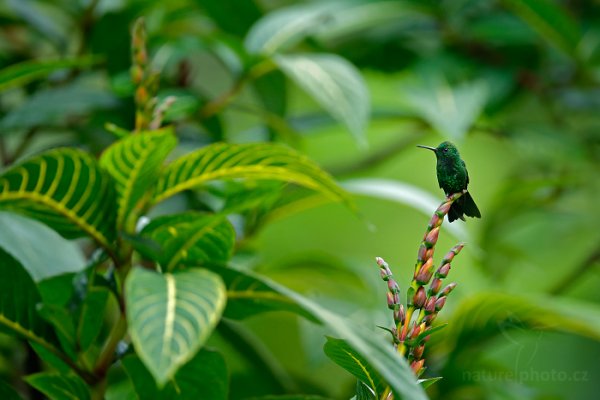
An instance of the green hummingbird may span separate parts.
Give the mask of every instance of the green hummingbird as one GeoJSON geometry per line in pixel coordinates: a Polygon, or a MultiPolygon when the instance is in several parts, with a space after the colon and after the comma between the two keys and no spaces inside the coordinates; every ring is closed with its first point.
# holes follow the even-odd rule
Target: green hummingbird
{"type": "Polygon", "coordinates": [[[453,203],[448,213],[449,223],[457,219],[465,220],[464,215],[471,217],[481,218],[480,212],[469,192],[467,192],[467,187],[469,183],[469,178],[465,163],[461,158],[457,148],[450,142],[446,141],[439,144],[437,148],[420,145],[416,146],[431,150],[435,153],[437,160],[437,165],[436,167],[439,186],[444,190],[446,196],[460,192],[465,193],[453,203]]]}

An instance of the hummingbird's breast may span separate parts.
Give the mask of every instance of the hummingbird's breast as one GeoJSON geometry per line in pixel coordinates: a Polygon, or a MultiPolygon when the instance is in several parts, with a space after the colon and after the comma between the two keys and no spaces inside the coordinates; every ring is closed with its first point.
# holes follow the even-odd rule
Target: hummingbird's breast
{"type": "Polygon", "coordinates": [[[437,176],[440,188],[442,188],[447,195],[459,192],[467,188],[467,172],[460,159],[455,160],[442,157],[437,160],[437,176]]]}

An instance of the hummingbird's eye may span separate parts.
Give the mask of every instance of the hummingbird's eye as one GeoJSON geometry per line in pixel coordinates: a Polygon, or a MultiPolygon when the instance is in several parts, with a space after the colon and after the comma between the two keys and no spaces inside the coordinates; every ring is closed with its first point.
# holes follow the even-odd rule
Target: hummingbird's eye
{"type": "Polygon", "coordinates": [[[448,148],[444,148],[443,152],[444,151],[446,154],[448,152],[448,148]]]}

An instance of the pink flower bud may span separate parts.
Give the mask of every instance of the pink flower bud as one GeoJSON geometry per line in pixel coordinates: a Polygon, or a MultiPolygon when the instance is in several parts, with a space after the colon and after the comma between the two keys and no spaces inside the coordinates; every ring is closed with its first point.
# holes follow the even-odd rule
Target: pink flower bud
{"type": "Polygon", "coordinates": [[[436,227],[427,234],[424,240],[427,247],[433,247],[436,243],[438,239],[439,233],[439,227],[436,227]]]}
{"type": "Polygon", "coordinates": [[[376,257],[376,263],[381,267],[385,267],[383,266],[387,267],[387,263],[380,257],[376,257]]]}
{"type": "Polygon", "coordinates": [[[447,297],[442,297],[438,299],[437,300],[435,303],[435,310],[438,311],[439,311],[444,307],[447,297]]]}
{"type": "Polygon", "coordinates": [[[423,244],[421,244],[421,246],[419,248],[417,260],[421,262],[425,262],[427,259],[426,255],[427,251],[427,247],[423,244]]]}
{"type": "Polygon", "coordinates": [[[445,263],[439,268],[438,269],[436,273],[436,277],[442,278],[446,278],[450,270],[451,266],[449,263],[445,263]]]}
{"type": "Polygon", "coordinates": [[[419,287],[415,294],[413,298],[413,305],[418,309],[422,308],[425,303],[426,299],[426,295],[425,290],[422,285],[421,287],[419,287]]]}
{"type": "Polygon", "coordinates": [[[440,215],[442,217],[446,215],[449,211],[450,208],[453,202],[447,201],[440,205],[436,211],[436,214],[440,215]]]}
{"type": "Polygon", "coordinates": [[[396,281],[392,279],[389,279],[388,282],[388,290],[392,293],[399,293],[400,290],[398,285],[396,281]]]}
{"type": "Polygon", "coordinates": [[[439,296],[439,297],[443,297],[448,295],[456,286],[456,283],[452,282],[454,283],[451,283],[444,288],[439,296]]]}
{"type": "Polygon", "coordinates": [[[433,274],[433,258],[429,258],[425,264],[420,268],[416,276],[415,275],[415,280],[421,285],[427,284],[431,278],[433,274]]]}
{"type": "MultiPolygon", "coordinates": [[[[432,313],[427,315],[423,318],[423,322],[428,326],[430,326],[437,316],[438,314],[436,313],[432,313]]],[[[426,339],[430,336],[428,336],[424,339],[426,339]]]]}
{"type": "Polygon", "coordinates": [[[435,277],[432,281],[429,289],[429,293],[432,295],[436,295],[440,290],[442,282],[438,277],[435,277]]]}
{"type": "Polygon", "coordinates": [[[428,298],[425,304],[425,311],[428,313],[433,313],[435,310],[435,306],[437,298],[435,297],[432,297],[428,298]]]}
{"type": "Polygon", "coordinates": [[[386,295],[388,308],[393,309],[394,309],[396,304],[395,300],[395,296],[393,293],[389,292],[387,292],[386,295]]]}

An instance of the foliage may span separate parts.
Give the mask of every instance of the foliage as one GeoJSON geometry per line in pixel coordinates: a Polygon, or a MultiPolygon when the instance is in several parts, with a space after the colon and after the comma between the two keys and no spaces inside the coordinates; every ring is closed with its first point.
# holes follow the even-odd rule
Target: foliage
{"type": "MultiPolygon", "coordinates": [[[[0,228],[0,392],[3,398],[118,398],[301,399],[386,397],[388,386],[396,399],[454,398],[591,398],[595,392],[599,348],[598,245],[599,141],[600,10],[594,3],[552,0],[446,1],[264,1],[220,0],[130,1],[10,0],[0,5],[0,228]],[[482,210],[482,220],[447,224],[444,229],[467,245],[452,276],[461,283],[428,332],[447,326],[427,341],[427,369],[419,381],[411,368],[423,373],[407,341],[408,364],[377,325],[387,325],[389,316],[381,311],[383,289],[370,268],[375,253],[408,266],[425,215],[430,215],[441,199],[431,158],[412,150],[417,143],[434,145],[445,139],[455,141],[469,166],[470,187],[482,210]],[[553,370],[560,374],[549,382],[534,376],[553,370]]],[[[417,278],[412,269],[393,268],[399,284],[417,278]]]]}

